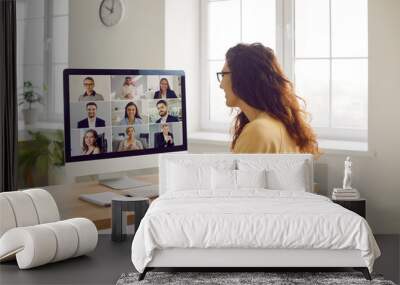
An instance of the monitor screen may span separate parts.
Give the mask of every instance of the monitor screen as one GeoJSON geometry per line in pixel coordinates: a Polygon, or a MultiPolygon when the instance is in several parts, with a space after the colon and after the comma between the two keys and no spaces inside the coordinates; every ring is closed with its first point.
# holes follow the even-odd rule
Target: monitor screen
{"type": "Polygon", "coordinates": [[[169,70],[127,70],[105,69],[64,69],[64,114],[65,136],[65,152],[66,162],[70,162],[151,154],[166,152],[187,150],[185,94],[185,76],[183,71],[169,70]]]}

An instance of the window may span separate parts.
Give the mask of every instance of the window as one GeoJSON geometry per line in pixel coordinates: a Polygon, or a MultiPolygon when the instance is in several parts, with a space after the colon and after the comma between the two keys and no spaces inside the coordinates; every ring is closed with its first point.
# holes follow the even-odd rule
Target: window
{"type": "Polygon", "coordinates": [[[225,106],[225,100],[223,90],[219,88],[219,84],[216,77],[216,72],[221,71],[225,60],[225,53],[231,47],[240,42],[253,42],[257,41],[274,49],[276,46],[276,13],[277,9],[275,0],[211,0],[202,2],[204,15],[202,27],[203,31],[203,36],[202,79],[202,86],[205,86],[204,93],[209,95],[204,97],[205,111],[202,118],[203,128],[215,130],[227,130],[232,119],[231,111],[225,106]],[[258,27],[265,27],[263,30],[258,27]]]}
{"type": "Polygon", "coordinates": [[[312,114],[312,125],[321,137],[336,139],[345,139],[366,140],[367,134],[368,88],[368,69],[367,0],[346,1],[342,0],[296,0],[294,10],[295,49],[294,74],[296,89],[299,95],[307,101],[307,110],[312,114]]]}
{"type": "MultiPolygon", "coordinates": [[[[43,99],[44,103],[40,108],[41,112],[39,119],[42,121],[55,122],[53,121],[63,122],[63,77],[62,73],[63,69],[68,67],[68,9],[69,4],[68,0],[37,0],[33,1],[29,0],[16,0],[17,20],[17,86],[20,92],[22,92],[23,81],[31,81],[36,88],[35,90],[45,95],[43,99]]],[[[18,117],[22,120],[21,112],[18,117]]]]}
{"type": "Polygon", "coordinates": [[[367,0],[284,0],[280,1],[250,0],[204,0],[202,5],[202,43],[202,86],[207,86],[203,92],[205,110],[202,120],[202,129],[226,131],[232,119],[229,109],[225,105],[224,95],[216,79],[215,73],[221,70],[224,62],[224,55],[228,48],[240,42],[260,42],[274,49],[287,75],[295,84],[297,94],[306,100],[307,111],[311,113],[312,124],[320,138],[355,140],[367,140],[368,70],[367,15],[367,0]]]}

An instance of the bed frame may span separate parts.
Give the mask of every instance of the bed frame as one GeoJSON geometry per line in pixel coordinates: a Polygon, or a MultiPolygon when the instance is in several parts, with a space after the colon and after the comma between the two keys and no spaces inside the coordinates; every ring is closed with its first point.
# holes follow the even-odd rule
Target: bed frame
{"type": "MultiPolygon", "coordinates": [[[[366,279],[371,280],[370,274],[365,262],[362,258],[359,250],[303,249],[260,249],[238,248],[212,249],[175,248],[156,250],[152,259],[143,272],[139,276],[139,280],[143,280],[147,272],[156,268],[205,268],[209,269],[226,268],[231,268],[237,271],[244,271],[255,268],[260,270],[268,268],[299,268],[338,268],[349,267],[361,271],[366,279]]],[[[212,154],[208,155],[200,154],[164,154],[160,156],[159,165],[159,175],[160,195],[166,192],[166,187],[168,180],[166,161],[186,159],[206,159],[210,161],[224,159],[233,161],[239,158],[259,158],[261,154],[212,154]]],[[[307,162],[308,170],[307,176],[308,176],[306,188],[308,192],[313,192],[313,157],[309,154],[280,154],[279,157],[275,154],[262,154],[263,158],[278,159],[284,161],[290,160],[307,162]]]]}
{"type": "Polygon", "coordinates": [[[372,279],[359,250],[339,250],[317,249],[235,249],[237,248],[216,249],[170,248],[172,249],[155,250],[152,260],[145,269],[139,276],[139,280],[143,280],[147,272],[156,268],[205,268],[209,269],[226,268],[231,268],[237,271],[246,271],[246,269],[258,269],[285,268],[308,268],[312,269],[319,268],[338,268],[349,267],[362,272],[367,281],[372,279]]]}

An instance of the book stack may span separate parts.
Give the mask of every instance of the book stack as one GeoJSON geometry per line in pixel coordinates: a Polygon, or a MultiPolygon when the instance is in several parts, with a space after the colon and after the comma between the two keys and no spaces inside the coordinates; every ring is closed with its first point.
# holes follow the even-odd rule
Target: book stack
{"type": "Polygon", "coordinates": [[[332,199],[337,200],[352,200],[359,199],[360,197],[358,190],[353,188],[351,189],[334,188],[333,191],[332,195],[332,199]]]}

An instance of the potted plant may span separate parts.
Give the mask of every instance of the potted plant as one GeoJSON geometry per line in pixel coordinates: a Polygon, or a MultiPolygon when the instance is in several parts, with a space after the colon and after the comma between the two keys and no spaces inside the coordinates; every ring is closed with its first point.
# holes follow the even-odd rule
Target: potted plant
{"type": "Polygon", "coordinates": [[[31,187],[39,186],[38,183],[43,183],[44,177],[47,176],[47,172],[49,160],[49,149],[50,141],[47,136],[40,132],[36,132],[28,131],[29,135],[32,136],[30,140],[24,143],[19,145],[18,152],[18,164],[21,173],[24,177],[26,186],[31,187]]]}
{"type": "Polygon", "coordinates": [[[65,171],[64,148],[64,134],[62,130],[58,130],[50,136],[49,153],[49,162],[50,162],[48,170],[48,185],[54,185],[63,184],[65,181],[65,171]]]}
{"type": "Polygon", "coordinates": [[[62,130],[58,130],[54,133],[45,134],[41,132],[37,132],[27,131],[31,137],[30,141],[19,148],[18,153],[18,163],[27,185],[30,187],[39,186],[34,184],[36,184],[35,177],[47,177],[48,184],[58,184],[62,183],[64,171],[64,139],[62,130]]]}
{"type": "MultiPolygon", "coordinates": [[[[24,81],[23,88],[23,92],[18,96],[20,96],[19,105],[24,105],[24,108],[22,110],[23,115],[25,124],[33,124],[37,122],[39,113],[37,108],[34,108],[35,103],[43,104],[42,101],[43,95],[35,91],[36,88],[33,85],[31,81],[24,81]]],[[[42,91],[46,92],[47,88],[44,86],[42,91]]]]}

